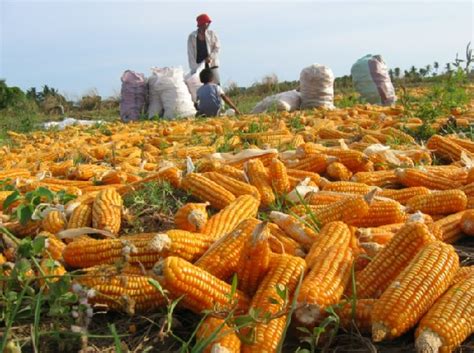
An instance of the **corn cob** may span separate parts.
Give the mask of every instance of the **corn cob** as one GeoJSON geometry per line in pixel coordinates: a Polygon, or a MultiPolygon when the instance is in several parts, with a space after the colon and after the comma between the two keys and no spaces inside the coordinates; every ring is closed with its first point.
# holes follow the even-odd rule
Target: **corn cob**
{"type": "Polygon", "coordinates": [[[341,163],[352,172],[362,171],[366,165],[369,159],[365,154],[361,152],[356,150],[335,148],[328,148],[325,152],[327,155],[335,157],[339,160],[337,161],[341,163]]]}
{"type": "Polygon", "coordinates": [[[474,210],[467,210],[462,216],[460,222],[460,226],[462,231],[466,234],[470,236],[474,236],[474,210]]]}
{"type": "Polygon", "coordinates": [[[383,245],[385,245],[391,241],[395,234],[395,232],[391,230],[380,227],[374,227],[370,228],[360,228],[356,230],[356,235],[360,243],[367,242],[374,242],[383,245]]]}
{"type": "Polygon", "coordinates": [[[305,258],[306,264],[308,269],[312,269],[314,267],[315,261],[321,254],[326,252],[330,247],[337,245],[339,249],[343,249],[350,246],[349,245],[351,238],[351,232],[349,228],[346,224],[342,222],[337,221],[328,223],[323,227],[315,240],[312,245],[308,253],[305,258]]]}
{"type": "Polygon", "coordinates": [[[220,279],[227,280],[236,270],[237,272],[240,255],[246,243],[251,236],[256,227],[261,223],[257,220],[252,218],[241,221],[231,232],[227,233],[217,241],[196,261],[195,265],[199,267],[220,279]]]}
{"type": "Polygon", "coordinates": [[[466,184],[473,184],[474,182],[474,167],[471,167],[468,172],[468,174],[466,178],[466,184]]]}
{"type": "Polygon", "coordinates": [[[408,202],[407,201],[413,197],[423,195],[427,195],[431,192],[428,188],[420,186],[421,187],[410,187],[402,189],[383,189],[377,192],[377,196],[388,198],[392,199],[404,205],[408,202]]]}
{"type": "Polygon", "coordinates": [[[64,242],[51,233],[43,231],[38,234],[37,237],[46,237],[45,248],[43,253],[43,257],[47,257],[49,256],[54,260],[62,260],[62,254],[66,246],[64,242]]]}
{"type": "Polygon", "coordinates": [[[386,246],[375,242],[359,242],[359,247],[369,258],[373,258],[386,246]]]}
{"type": "Polygon", "coordinates": [[[440,240],[447,243],[452,243],[459,239],[462,235],[461,222],[462,217],[465,211],[463,211],[445,217],[439,220],[435,221],[433,225],[434,231],[438,230],[440,233],[440,240]]]}
{"type": "Polygon", "coordinates": [[[398,178],[400,183],[408,187],[423,186],[431,189],[446,190],[455,188],[460,186],[460,184],[448,178],[433,175],[427,172],[418,169],[410,168],[405,169],[397,169],[395,172],[398,178]]]}
{"type": "Polygon", "coordinates": [[[318,137],[321,139],[345,139],[345,138],[349,139],[353,136],[351,134],[343,132],[333,128],[321,128],[318,132],[318,137]]]}
{"type": "Polygon", "coordinates": [[[107,184],[105,185],[112,184],[124,184],[127,180],[127,174],[124,172],[116,170],[109,170],[101,175],[98,180],[103,184],[107,184]]]}
{"type": "Polygon", "coordinates": [[[247,241],[242,250],[236,272],[238,279],[238,288],[251,297],[257,289],[258,285],[266,274],[270,264],[271,251],[268,239],[270,232],[265,223],[260,223],[254,230],[250,238],[247,237],[247,241]]]}
{"type": "Polygon", "coordinates": [[[62,230],[66,227],[66,220],[62,212],[61,212],[57,210],[51,210],[45,217],[42,221],[42,229],[47,232],[55,234],[62,230]]]}
{"type": "Polygon", "coordinates": [[[300,323],[307,325],[313,325],[320,321],[324,314],[324,310],[327,306],[338,303],[341,298],[350,276],[353,259],[352,251],[349,247],[340,245],[331,247],[317,257],[314,261],[313,267],[306,276],[301,286],[297,301],[300,307],[295,311],[295,316],[300,323]]]}
{"type": "Polygon", "coordinates": [[[465,266],[459,267],[459,268],[452,280],[451,285],[453,285],[465,280],[466,279],[470,277],[474,276],[474,265],[470,265],[472,266],[465,266]]]}
{"type": "Polygon", "coordinates": [[[219,209],[221,209],[227,206],[233,201],[235,200],[235,196],[229,191],[215,182],[200,174],[192,173],[184,177],[181,183],[181,187],[185,190],[189,192],[200,200],[209,202],[212,207],[219,209]]]}
{"type": "Polygon", "coordinates": [[[337,192],[342,193],[353,194],[364,195],[370,192],[374,187],[369,186],[365,184],[353,182],[345,181],[337,181],[335,182],[328,183],[323,186],[322,191],[329,192],[337,192]]]}
{"type": "Polygon", "coordinates": [[[312,154],[325,153],[327,149],[325,146],[311,142],[307,142],[297,147],[296,152],[296,157],[301,158],[312,154]]]}
{"type": "Polygon", "coordinates": [[[375,304],[372,314],[372,338],[375,342],[398,337],[414,326],[429,309],[441,294],[447,289],[459,266],[459,259],[453,247],[438,241],[435,241],[424,248],[397,277],[375,304]]]}
{"type": "Polygon", "coordinates": [[[125,260],[131,263],[140,263],[146,268],[152,267],[160,258],[168,256],[179,256],[187,260],[192,261],[199,257],[208,249],[212,242],[212,240],[209,236],[198,233],[192,233],[181,230],[170,230],[165,233],[144,233],[126,236],[116,239],[111,239],[97,240],[90,238],[80,239],[68,244],[64,250],[63,255],[65,261],[69,266],[82,268],[89,267],[101,264],[113,264],[121,260],[125,260]]]}
{"type": "Polygon", "coordinates": [[[237,180],[242,182],[246,182],[245,175],[245,173],[241,170],[237,168],[233,167],[229,165],[221,165],[223,166],[219,167],[216,171],[222,174],[233,178],[237,180]]]}
{"type": "Polygon", "coordinates": [[[383,171],[365,172],[358,172],[353,176],[351,180],[359,183],[363,183],[369,185],[383,187],[394,187],[400,185],[399,180],[394,170],[381,170],[383,171]]]}
{"type": "Polygon", "coordinates": [[[106,306],[111,309],[120,310],[132,315],[136,312],[140,312],[149,311],[164,306],[166,302],[160,291],[150,283],[151,277],[142,272],[142,268],[128,265],[121,269],[115,266],[107,265],[100,265],[86,269],[84,274],[76,278],[76,283],[81,285],[94,291],[94,295],[89,298],[89,302],[98,305],[106,306]]]}
{"type": "Polygon", "coordinates": [[[292,169],[296,169],[304,171],[312,172],[320,174],[326,171],[327,165],[337,160],[335,157],[329,157],[324,154],[311,154],[297,161],[292,161],[288,162],[287,167],[292,169]]]}
{"type": "Polygon", "coordinates": [[[371,314],[374,305],[376,301],[375,299],[357,299],[354,304],[349,300],[341,301],[337,307],[336,312],[339,316],[340,322],[341,327],[347,330],[349,330],[353,324],[356,326],[359,332],[364,333],[370,333],[372,327],[371,314]],[[353,312],[353,304],[355,309],[353,312]]]}
{"type": "Polygon", "coordinates": [[[109,170],[109,167],[91,164],[80,164],[72,168],[68,171],[67,176],[69,179],[82,180],[90,180],[102,173],[103,173],[109,170]]]}
{"type": "Polygon", "coordinates": [[[438,352],[451,352],[457,348],[462,342],[472,334],[474,323],[474,312],[473,308],[474,296],[474,275],[454,285],[444,294],[437,300],[422,319],[416,331],[416,344],[417,352],[421,353],[438,352]]]}
{"type": "Polygon", "coordinates": [[[219,239],[230,231],[242,221],[248,218],[255,217],[258,211],[259,201],[250,195],[243,195],[236,199],[221,211],[211,217],[202,230],[202,233],[209,235],[215,240],[219,239]]]}
{"type": "Polygon", "coordinates": [[[61,176],[63,177],[67,175],[68,170],[74,166],[74,162],[71,158],[62,162],[57,163],[53,163],[49,168],[49,170],[53,176],[61,176]]]}
{"type": "Polygon", "coordinates": [[[469,154],[470,152],[461,147],[457,143],[452,140],[439,135],[433,135],[427,142],[426,147],[435,152],[439,157],[444,158],[451,161],[459,161],[461,158],[461,153],[465,153],[469,154]]]}
{"type": "Polygon", "coordinates": [[[207,172],[202,174],[209,179],[221,186],[232,193],[236,197],[244,195],[250,195],[256,198],[256,199],[260,199],[260,194],[256,187],[247,183],[239,181],[231,177],[221,174],[217,172],[207,172]]]}
{"type": "MultiPolygon", "coordinates": [[[[305,264],[303,259],[289,255],[276,255],[271,259],[270,268],[260,285],[250,304],[251,308],[260,309],[262,314],[268,313],[275,314],[282,310],[286,310],[283,299],[277,293],[276,288],[286,288],[290,299],[295,290],[300,276],[305,272],[305,264]]],[[[268,324],[262,323],[258,323],[255,328],[255,341],[252,345],[244,344],[242,347],[242,353],[265,352],[275,352],[277,346],[282,336],[287,318],[282,316],[271,320],[268,324]]]]}
{"type": "Polygon", "coordinates": [[[86,227],[91,226],[92,222],[92,205],[85,203],[81,203],[76,207],[74,208],[72,212],[67,225],[67,229],[86,227]]]}
{"type": "Polygon", "coordinates": [[[290,237],[288,237],[284,231],[279,228],[276,224],[270,223],[266,223],[270,231],[271,235],[269,238],[269,242],[272,252],[280,254],[287,254],[302,257],[304,258],[305,252],[302,246],[297,242],[290,237]]]}
{"type": "Polygon", "coordinates": [[[121,217],[123,201],[120,195],[112,188],[108,188],[98,193],[94,200],[92,212],[92,224],[94,228],[101,229],[111,232],[112,234],[116,234],[119,232],[121,223],[121,217]]]}
{"type": "Polygon", "coordinates": [[[468,139],[466,138],[462,138],[458,137],[455,135],[451,135],[449,136],[444,136],[446,137],[450,140],[454,142],[463,148],[467,150],[472,153],[474,153],[474,143],[468,139]]]}
{"type": "Polygon", "coordinates": [[[349,181],[352,176],[352,172],[343,164],[339,162],[334,162],[330,164],[329,164],[326,171],[327,175],[332,179],[338,181],[349,181]]]}
{"type": "Polygon", "coordinates": [[[48,283],[50,283],[58,281],[62,275],[63,275],[67,272],[63,266],[57,261],[50,259],[43,259],[40,263],[41,272],[40,275],[39,284],[41,287],[48,283]]]}
{"type": "Polygon", "coordinates": [[[468,197],[473,197],[474,195],[474,182],[472,183],[466,184],[466,185],[460,188],[468,197]]]}
{"type": "Polygon", "coordinates": [[[208,215],[206,209],[209,203],[187,203],[178,210],[175,215],[174,218],[175,225],[180,229],[192,232],[197,232],[201,231],[204,227],[208,219],[208,215]]]}
{"type": "Polygon", "coordinates": [[[429,214],[450,214],[464,210],[467,204],[467,196],[460,190],[455,189],[451,190],[447,190],[435,192],[427,195],[423,195],[415,196],[407,202],[407,210],[410,212],[420,211],[429,214]]]}
{"type": "Polygon", "coordinates": [[[284,163],[277,159],[273,159],[269,167],[269,176],[275,193],[279,195],[284,194],[288,192],[290,188],[290,184],[287,172],[284,163]]]}
{"type": "Polygon", "coordinates": [[[310,205],[327,205],[337,201],[339,201],[348,196],[348,195],[344,194],[344,193],[324,191],[318,191],[320,192],[316,192],[308,193],[305,197],[305,201],[310,205]]]}
{"type": "Polygon", "coordinates": [[[12,221],[14,222],[3,223],[3,226],[10,231],[10,232],[19,237],[24,237],[36,235],[41,225],[41,222],[37,221],[29,221],[24,225],[22,224],[18,221],[12,221]]]}
{"type": "Polygon", "coordinates": [[[280,212],[275,211],[271,211],[269,216],[271,220],[277,224],[286,234],[299,243],[308,249],[317,237],[317,233],[312,229],[306,225],[300,220],[290,215],[280,212]]]}
{"type": "Polygon", "coordinates": [[[153,269],[153,273],[159,276],[163,283],[164,288],[169,291],[171,297],[177,297],[184,296],[179,303],[196,313],[200,313],[204,310],[210,310],[217,306],[222,310],[228,310],[235,305],[238,312],[243,312],[247,310],[249,305],[249,299],[241,292],[237,290],[234,295],[231,302],[228,297],[231,293],[232,289],[230,285],[202,269],[178,257],[171,256],[156,265],[153,269]]]}
{"type": "Polygon", "coordinates": [[[383,225],[404,222],[407,218],[407,214],[404,209],[406,209],[402,205],[395,201],[391,200],[384,201],[374,200],[370,205],[367,214],[349,223],[350,224],[359,227],[375,227],[383,225]]]}
{"type": "Polygon", "coordinates": [[[227,325],[223,319],[208,316],[202,323],[196,333],[196,345],[199,346],[200,342],[207,342],[213,334],[217,333],[217,336],[207,345],[203,351],[203,353],[214,353],[218,352],[223,353],[240,353],[241,342],[235,332],[227,325]]]}
{"type": "Polygon", "coordinates": [[[300,170],[295,169],[287,168],[287,176],[295,178],[299,181],[301,181],[307,178],[308,178],[318,187],[321,180],[321,179],[320,175],[316,173],[300,170]]]}
{"type": "Polygon", "coordinates": [[[265,168],[262,162],[258,159],[249,160],[245,166],[246,173],[251,184],[256,187],[259,192],[261,196],[261,205],[266,207],[270,205],[275,202],[275,196],[272,188],[270,183],[269,174],[265,168]]]}
{"type": "Polygon", "coordinates": [[[430,232],[427,226],[420,222],[408,222],[398,231],[390,242],[376,255],[365,269],[356,274],[356,278],[357,294],[358,298],[378,298],[400,273],[404,270],[423,247],[435,241],[434,237],[430,232]]]}

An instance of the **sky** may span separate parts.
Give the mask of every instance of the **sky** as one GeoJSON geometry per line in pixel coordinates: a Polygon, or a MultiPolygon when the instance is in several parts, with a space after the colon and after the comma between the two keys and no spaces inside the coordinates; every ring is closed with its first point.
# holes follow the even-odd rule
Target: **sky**
{"type": "Polygon", "coordinates": [[[24,90],[45,85],[56,88],[70,99],[77,99],[94,89],[104,97],[119,94],[121,85],[120,78],[124,70],[130,69],[150,76],[150,67],[181,66],[187,72],[187,37],[196,27],[196,15],[207,12],[213,21],[210,28],[216,32],[221,42],[220,65],[221,82],[225,85],[234,82],[241,86],[248,86],[262,79],[265,75],[276,74],[279,80],[298,80],[301,69],[314,63],[323,64],[331,68],[336,76],[348,75],[353,62],[367,54],[381,54],[389,67],[407,69],[411,66],[422,67],[436,61],[443,65],[454,60],[457,52],[463,58],[467,43],[474,40],[474,1],[417,1],[296,1],[163,1],[57,0],[53,1],[31,0],[0,0],[0,79],[6,79],[8,86],[17,86],[24,90]]]}

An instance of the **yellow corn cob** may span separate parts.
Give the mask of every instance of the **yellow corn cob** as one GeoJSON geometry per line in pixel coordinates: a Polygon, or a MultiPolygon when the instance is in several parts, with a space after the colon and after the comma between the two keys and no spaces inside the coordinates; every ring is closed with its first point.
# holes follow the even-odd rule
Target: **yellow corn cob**
{"type": "Polygon", "coordinates": [[[312,154],[324,153],[327,149],[325,146],[311,142],[307,142],[297,147],[296,152],[297,157],[301,158],[312,154]]]}
{"type": "Polygon", "coordinates": [[[127,174],[121,171],[115,170],[109,170],[102,175],[98,178],[101,183],[106,185],[111,184],[124,184],[127,180],[127,174]]]}
{"type": "Polygon", "coordinates": [[[394,170],[381,170],[383,171],[365,172],[358,172],[352,177],[352,181],[369,185],[383,187],[393,187],[401,184],[394,170]]]}
{"type": "Polygon", "coordinates": [[[436,241],[423,248],[404,270],[400,273],[375,304],[372,314],[372,339],[376,342],[386,339],[396,338],[402,335],[415,325],[429,309],[437,299],[449,286],[459,266],[459,259],[453,247],[438,241],[436,241]]]}
{"type": "Polygon", "coordinates": [[[438,229],[441,236],[440,240],[447,243],[452,243],[459,239],[462,235],[461,222],[462,217],[465,211],[462,211],[457,213],[447,216],[438,220],[434,222],[433,227],[438,229]]]}
{"type": "Polygon", "coordinates": [[[461,188],[462,191],[469,197],[470,197],[474,196],[474,183],[469,183],[461,188]]]}
{"type": "Polygon", "coordinates": [[[430,232],[427,226],[420,222],[408,222],[397,232],[393,238],[372,260],[367,267],[356,274],[357,298],[378,298],[400,273],[404,270],[423,247],[435,241],[434,237],[430,232]]]}
{"type": "Polygon", "coordinates": [[[192,232],[198,232],[202,230],[206,223],[208,219],[208,215],[206,209],[209,203],[187,203],[178,210],[175,215],[174,218],[175,225],[180,229],[192,232]]]}
{"type": "Polygon", "coordinates": [[[382,129],[379,131],[385,134],[390,138],[395,139],[401,143],[404,144],[411,144],[416,145],[416,142],[414,138],[408,134],[398,129],[396,129],[392,127],[389,127],[382,129]]]}
{"type": "Polygon", "coordinates": [[[375,227],[383,225],[404,222],[407,218],[407,214],[405,210],[404,206],[395,201],[391,200],[383,201],[375,200],[369,205],[368,213],[361,217],[349,223],[352,225],[359,227],[375,227]]]}
{"type": "Polygon", "coordinates": [[[61,162],[57,163],[53,163],[49,168],[49,169],[53,176],[63,176],[63,177],[67,175],[68,170],[74,166],[74,163],[72,159],[68,159],[68,160],[61,162]]]}
{"type": "Polygon", "coordinates": [[[288,237],[284,231],[279,228],[276,224],[270,223],[266,223],[270,231],[271,235],[269,238],[269,242],[272,252],[280,254],[287,254],[302,257],[305,255],[305,251],[301,245],[290,237],[288,237]]]}
{"type": "Polygon", "coordinates": [[[261,205],[266,207],[270,205],[275,202],[275,197],[270,183],[269,174],[266,170],[262,162],[258,159],[253,159],[248,161],[245,167],[248,178],[251,184],[256,187],[259,192],[261,196],[261,205]]]}
{"type": "Polygon", "coordinates": [[[159,276],[163,283],[164,288],[169,291],[171,297],[182,297],[180,304],[198,314],[205,310],[210,310],[217,306],[221,310],[230,309],[236,305],[237,312],[243,312],[247,310],[249,305],[249,299],[241,292],[237,290],[232,299],[237,303],[229,301],[229,297],[232,289],[230,285],[214,276],[206,271],[178,257],[171,256],[156,265],[153,269],[153,273],[159,276]]]}
{"type": "Polygon", "coordinates": [[[407,202],[407,210],[410,212],[420,211],[429,214],[450,214],[464,210],[467,204],[467,196],[460,190],[454,189],[452,190],[437,191],[427,195],[423,195],[415,196],[407,202]]]}
{"type": "Polygon", "coordinates": [[[202,174],[209,179],[221,186],[231,193],[236,197],[244,195],[250,195],[256,198],[256,199],[260,199],[260,194],[256,187],[247,183],[240,181],[228,176],[221,174],[217,172],[207,172],[202,174]]]}
{"type": "Polygon", "coordinates": [[[473,184],[474,182],[474,167],[471,167],[468,172],[468,174],[466,180],[466,184],[473,184]]]}
{"type": "Polygon", "coordinates": [[[69,170],[67,175],[69,179],[82,180],[90,180],[102,173],[103,173],[109,170],[109,167],[91,164],[80,164],[74,167],[69,170]]]}
{"type": "Polygon", "coordinates": [[[287,171],[286,170],[286,166],[281,161],[277,159],[273,159],[269,167],[269,175],[271,183],[276,194],[280,195],[284,194],[288,192],[290,188],[290,183],[288,177],[287,171]]]}
{"type": "Polygon", "coordinates": [[[311,172],[300,170],[295,169],[287,168],[287,173],[289,177],[293,177],[300,181],[304,180],[306,178],[310,178],[311,181],[317,186],[318,186],[321,180],[321,178],[319,174],[311,172]]]}
{"type": "Polygon", "coordinates": [[[348,300],[342,301],[338,304],[336,311],[339,317],[341,327],[349,331],[353,324],[356,326],[359,332],[364,333],[370,333],[372,326],[371,314],[374,305],[376,301],[375,299],[356,299],[353,312],[353,305],[352,301],[348,300]]]}
{"type": "Polygon", "coordinates": [[[336,157],[328,157],[326,154],[311,154],[297,161],[289,161],[287,165],[288,168],[317,173],[319,174],[325,172],[327,167],[329,163],[336,161],[336,157]]]}
{"type": "Polygon", "coordinates": [[[420,186],[421,187],[410,187],[402,189],[385,189],[378,191],[376,195],[381,197],[390,198],[404,205],[408,202],[407,201],[413,197],[423,195],[427,195],[431,192],[428,188],[420,186]]]}
{"type": "Polygon", "coordinates": [[[343,248],[348,247],[351,239],[351,232],[349,228],[346,224],[342,222],[337,221],[335,222],[331,222],[327,224],[323,227],[315,240],[312,245],[308,253],[305,258],[308,270],[314,268],[315,261],[321,253],[325,252],[331,247],[337,245],[339,249],[345,249],[343,248]]]}
{"type": "Polygon", "coordinates": [[[370,227],[368,228],[360,228],[356,230],[356,235],[360,243],[367,242],[373,242],[377,243],[381,245],[385,245],[393,239],[395,232],[391,230],[380,227],[370,227]]]}
{"type": "Polygon", "coordinates": [[[327,155],[336,157],[340,163],[341,163],[348,169],[353,172],[361,171],[365,166],[369,159],[366,155],[361,152],[356,150],[335,148],[330,148],[325,151],[327,155]]]}
{"type": "MultiPolygon", "coordinates": [[[[182,180],[182,171],[178,168],[174,166],[170,166],[162,168],[156,173],[154,173],[137,181],[125,185],[121,185],[117,188],[117,192],[122,195],[126,194],[128,192],[136,190],[142,188],[145,183],[161,181],[167,182],[171,184],[175,188],[180,188],[182,180]]],[[[122,170],[125,170],[123,162],[121,165],[122,170]]]]}
{"type": "Polygon", "coordinates": [[[43,259],[40,263],[41,271],[40,275],[39,284],[41,287],[48,283],[56,282],[67,272],[63,266],[57,261],[50,259],[43,259]]]}
{"type": "Polygon", "coordinates": [[[74,228],[87,227],[91,226],[92,222],[92,205],[85,203],[80,203],[72,212],[68,222],[67,228],[70,229],[74,228]]]}
{"type": "Polygon", "coordinates": [[[343,199],[349,195],[346,194],[337,192],[319,191],[320,192],[316,192],[308,193],[305,197],[305,201],[310,205],[327,205],[337,201],[339,201],[343,199]]]}
{"type": "Polygon", "coordinates": [[[468,173],[465,168],[463,168],[453,165],[449,165],[445,166],[425,166],[425,170],[432,175],[447,178],[453,180],[457,185],[461,185],[466,184],[468,175],[468,173]]]}
{"type": "Polygon", "coordinates": [[[179,256],[187,260],[192,261],[202,255],[209,247],[212,243],[212,239],[206,235],[198,233],[192,233],[181,230],[170,230],[165,233],[145,233],[123,236],[118,239],[112,239],[96,240],[91,238],[79,239],[68,244],[64,250],[63,255],[65,261],[69,266],[82,268],[94,266],[100,264],[113,264],[121,260],[125,260],[131,263],[139,263],[146,268],[152,267],[160,258],[168,256],[179,256]]]}
{"type": "Polygon", "coordinates": [[[330,164],[329,164],[326,171],[327,175],[332,179],[338,181],[349,181],[352,176],[352,172],[343,164],[339,162],[334,162],[330,164]]]}
{"type": "Polygon", "coordinates": [[[474,322],[474,312],[473,308],[474,296],[474,276],[470,276],[464,280],[451,286],[449,290],[438,299],[422,319],[416,331],[416,344],[417,352],[422,353],[439,352],[444,353],[448,353],[454,350],[467,338],[472,334],[474,322]]]}
{"type": "Polygon", "coordinates": [[[299,322],[305,325],[313,325],[320,321],[324,314],[324,310],[327,306],[335,304],[340,301],[345,288],[349,280],[353,258],[352,251],[347,245],[343,246],[333,246],[315,258],[313,267],[305,277],[300,289],[297,300],[299,307],[295,312],[295,316],[299,322]]]}
{"type": "Polygon", "coordinates": [[[181,187],[185,190],[189,192],[200,200],[209,202],[212,207],[219,209],[221,209],[225,207],[235,200],[235,196],[229,191],[215,182],[200,174],[192,173],[184,177],[181,183],[181,187]]]}
{"type": "Polygon", "coordinates": [[[460,222],[460,226],[462,231],[466,234],[470,236],[474,236],[474,210],[467,210],[462,216],[460,222]]]}
{"type": "Polygon", "coordinates": [[[470,152],[461,147],[457,143],[452,140],[439,135],[433,135],[427,142],[426,147],[435,152],[439,157],[444,158],[451,161],[459,161],[461,158],[461,153],[465,153],[469,154],[470,152]]]}
{"type": "Polygon", "coordinates": [[[474,265],[470,265],[472,266],[467,266],[459,267],[459,268],[454,277],[452,280],[451,285],[453,285],[465,280],[470,277],[474,276],[474,265]]]}
{"type": "Polygon", "coordinates": [[[219,239],[230,231],[242,221],[249,218],[254,217],[257,215],[259,205],[259,201],[250,195],[243,195],[236,199],[221,211],[211,217],[202,230],[202,233],[209,235],[215,240],[219,239]]]}
{"type": "Polygon", "coordinates": [[[397,169],[395,172],[398,178],[400,183],[408,187],[423,186],[431,189],[446,190],[455,188],[460,186],[459,184],[452,180],[448,178],[437,176],[421,170],[412,168],[408,168],[406,169],[397,169]]]}
{"type": "Polygon", "coordinates": [[[202,353],[214,353],[218,352],[223,353],[240,353],[241,342],[235,332],[225,323],[223,319],[208,316],[202,323],[196,333],[196,341],[198,345],[200,342],[207,341],[210,336],[218,332],[216,338],[205,347],[202,353]]]}
{"type": "MultiPolygon", "coordinates": [[[[301,275],[305,270],[305,264],[303,259],[289,255],[274,255],[271,261],[269,270],[260,285],[250,304],[251,308],[260,309],[260,315],[267,313],[275,314],[280,311],[286,309],[283,300],[277,293],[277,286],[281,289],[286,288],[290,299],[295,290],[301,275]]],[[[255,328],[255,342],[250,345],[244,344],[242,347],[242,353],[267,352],[275,352],[278,342],[280,341],[287,318],[283,316],[270,321],[268,324],[258,323],[255,328]]]]}
{"type": "Polygon", "coordinates": [[[469,151],[469,152],[474,153],[474,143],[470,140],[466,138],[462,138],[458,137],[455,135],[450,135],[445,137],[454,142],[463,148],[469,151]]]}
{"type": "Polygon", "coordinates": [[[290,146],[294,148],[298,148],[297,147],[304,144],[305,142],[304,137],[302,135],[298,134],[294,136],[290,143],[290,146]]]}
{"type": "Polygon", "coordinates": [[[43,184],[52,185],[50,184],[57,185],[68,186],[80,188],[86,187],[93,186],[93,183],[90,181],[70,180],[66,179],[50,178],[45,178],[41,180],[43,184]]]}
{"type": "Polygon", "coordinates": [[[340,131],[333,128],[322,128],[318,131],[318,135],[320,139],[342,139],[346,138],[349,139],[353,136],[351,134],[340,131]]]}
{"type": "Polygon", "coordinates": [[[149,282],[152,277],[145,274],[141,268],[128,265],[121,269],[110,265],[101,265],[88,268],[83,275],[76,277],[76,283],[81,285],[94,291],[94,295],[89,298],[89,302],[98,305],[104,305],[111,309],[123,311],[132,315],[136,312],[143,312],[152,310],[164,306],[166,302],[160,291],[149,282]]]}
{"type": "Polygon", "coordinates": [[[338,181],[334,182],[328,183],[323,186],[322,191],[331,192],[336,192],[352,194],[364,195],[370,192],[374,187],[369,186],[365,184],[353,182],[345,181],[338,181]]]}
{"type": "Polygon", "coordinates": [[[66,246],[66,244],[55,235],[51,233],[43,231],[38,234],[37,237],[41,237],[41,236],[46,238],[45,250],[43,254],[44,257],[50,257],[54,260],[62,260],[62,254],[66,246]]]}
{"type": "Polygon", "coordinates": [[[66,227],[66,220],[62,212],[61,212],[57,210],[52,210],[54,211],[49,212],[42,221],[42,229],[47,232],[55,234],[62,230],[66,227]]]}
{"type": "Polygon", "coordinates": [[[94,200],[92,212],[92,224],[94,228],[101,229],[111,232],[112,234],[116,234],[120,231],[122,209],[123,201],[120,195],[112,187],[99,192],[94,200]]]}
{"type": "Polygon", "coordinates": [[[245,175],[245,173],[241,170],[237,168],[233,167],[229,165],[223,165],[217,170],[216,171],[224,175],[226,175],[235,179],[242,182],[246,182],[245,175]]]}
{"type": "Polygon", "coordinates": [[[220,279],[226,280],[237,270],[240,256],[245,244],[250,238],[254,229],[261,223],[255,219],[246,219],[239,223],[235,229],[228,233],[227,233],[217,241],[196,261],[195,265],[205,270],[220,279]]]}
{"type": "Polygon", "coordinates": [[[19,168],[14,168],[12,169],[4,170],[0,171],[0,180],[9,179],[22,178],[26,178],[30,177],[31,173],[27,169],[19,168]]]}
{"type": "Polygon", "coordinates": [[[5,223],[2,225],[10,231],[10,232],[19,237],[24,237],[36,235],[41,225],[41,222],[37,221],[29,221],[24,225],[23,225],[18,221],[14,221],[12,222],[5,223]]]}
{"type": "Polygon", "coordinates": [[[259,284],[267,272],[270,264],[271,251],[268,239],[270,232],[265,223],[261,223],[254,230],[250,238],[248,238],[242,250],[236,272],[238,279],[238,288],[251,297],[255,293],[259,284]]]}
{"type": "Polygon", "coordinates": [[[317,237],[317,233],[312,229],[306,225],[300,220],[290,215],[280,212],[275,211],[271,211],[269,216],[271,220],[279,226],[286,234],[306,248],[310,248],[313,243],[317,237]]]}

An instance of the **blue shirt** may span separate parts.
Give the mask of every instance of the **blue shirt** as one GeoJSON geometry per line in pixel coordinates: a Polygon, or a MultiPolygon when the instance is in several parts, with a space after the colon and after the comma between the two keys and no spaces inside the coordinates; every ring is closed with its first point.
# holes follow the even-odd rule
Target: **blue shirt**
{"type": "Polygon", "coordinates": [[[198,89],[196,94],[198,103],[198,115],[213,116],[217,116],[222,106],[222,102],[221,97],[224,93],[222,89],[219,85],[212,83],[207,83],[202,86],[198,89]]]}

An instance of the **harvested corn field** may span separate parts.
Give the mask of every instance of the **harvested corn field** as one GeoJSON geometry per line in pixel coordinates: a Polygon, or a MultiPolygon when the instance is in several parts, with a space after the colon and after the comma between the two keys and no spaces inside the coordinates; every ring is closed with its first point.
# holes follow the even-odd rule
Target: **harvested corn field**
{"type": "Polygon", "coordinates": [[[426,123],[405,106],[356,105],[343,109],[318,109],[224,118],[110,123],[99,129],[71,125],[62,131],[38,131],[27,134],[8,132],[11,142],[0,149],[1,312],[3,321],[1,337],[2,351],[49,352],[313,352],[321,349],[337,352],[472,352],[474,321],[474,215],[474,102],[426,123]],[[422,135],[429,128],[432,136],[422,135]]]}

